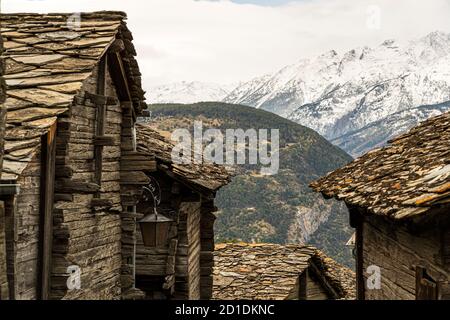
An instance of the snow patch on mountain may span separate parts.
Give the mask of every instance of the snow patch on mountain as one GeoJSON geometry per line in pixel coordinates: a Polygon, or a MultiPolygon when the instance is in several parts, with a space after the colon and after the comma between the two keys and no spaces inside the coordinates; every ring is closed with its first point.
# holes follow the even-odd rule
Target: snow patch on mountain
{"type": "Polygon", "coordinates": [[[201,102],[219,101],[223,100],[236,85],[235,84],[227,86],[211,83],[199,82],[195,81],[191,82],[182,81],[180,82],[163,85],[152,88],[148,94],[150,103],[184,103],[188,104],[192,103],[201,102]]]}

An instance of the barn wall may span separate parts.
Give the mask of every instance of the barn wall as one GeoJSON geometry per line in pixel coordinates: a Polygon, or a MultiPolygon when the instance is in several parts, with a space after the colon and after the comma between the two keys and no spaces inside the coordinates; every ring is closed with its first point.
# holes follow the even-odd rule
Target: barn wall
{"type": "Polygon", "coordinates": [[[200,233],[201,241],[200,264],[200,271],[201,275],[200,284],[200,299],[209,300],[212,296],[213,283],[214,251],[214,223],[217,217],[212,213],[217,210],[212,201],[202,201],[200,226],[201,230],[200,233]]]}
{"type": "Polygon", "coordinates": [[[6,236],[8,240],[7,247],[8,267],[10,290],[14,299],[23,300],[36,299],[38,293],[37,289],[38,283],[39,235],[40,213],[40,175],[41,171],[40,156],[39,151],[33,158],[16,182],[21,186],[20,192],[13,200],[5,202],[6,208],[6,219],[7,229],[6,236]]]}
{"type": "Polygon", "coordinates": [[[9,299],[9,293],[7,277],[6,266],[6,248],[5,225],[5,209],[4,202],[0,200],[0,300],[4,300],[9,299]]]}
{"type": "Polygon", "coordinates": [[[307,280],[307,290],[306,294],[307,296],[307,300],[325,300],[329,299],[327,292],[320,283],[309,274],[308,273],[307,280]]]}
{"type": "MultiPolygon", "coordinates": [[[[174,299],[200,299],[201,286],[200,263],[201,241],[200,227],[201,213],[201,200],[195,201],[183,202],[179,184],[175,182],[164,174],[159,173],[154,174],[160,185],[162,192],[162,202],[158,209],[160,213],[171,208],[176,214],[171,216],[175,221],[171,230],[167,246],[154,248],[144,246],[140,229],[138,229],[137,236],[136,271],[138,288],[146,292],[146,299],[166,299],[169,294],[174,299]],[[175,276],[175,283],[171,293],[169,289],[162,290],[164,283],[168,284],[173,271],[175,276]]],[[[146,209],[138,207],[140,213],[146,209]]]]}
{"type": "MultiPolygon", "coordinates": [[[[50,296],[54,299],[119,299],[121,294],[120,282],[121,256],[121,223],[120,214],[122,210],[120,192],[120,172],[122,111],[119,103],[107,106],[105,130],[105,134],[114,136],[114,145],[103,147],[103,168],[101,182],[100,199],[108,199],[112,202],[107,206],[92,206],[91,202],[95,192],[90,189],[94,181],[94,139],[96,124],[96,106],[88,99],[84,99],[83,92],[77,96],[69,114],[65,117],[58,118],[55,198],[53,260],[51,285],[52,291],[50,296]],[[79,266],[81,273],[81,289],[67,290],[68,266],[79,266]]],[[[97,70],[94,70],[93,75],[85,81],[83,90],[96,94],[97,70]]],[[[109,73],[107,73],[106,95],[117,97],[109,73]]]]}
{"type": "MultiPolygon", "coordinates": [[[[426,232],[419,235],[413,235],[403,227],[397,226],[375,217],[371,217],[366,219],[363,225],[363,269],[366,271],[370,265],[375,265],[380,267],[381,271],[381,289],[368,289],[366,284],[365,295],[365,299],[393,299],[391,300],[415,299],[415,289],[416,285],[415,270],[415,266],[420,265],[426,267],[427,271],[435,278],[438,279],[442,276],[447,279],[448,274],[443,267],[443,261],[441,253],[441,235],[435,231],[426,232]]],[[[367,280],[370,275],[365,272],[363,281],[367,284],[367,280]]]]}
{"type": "MultiPolygon", "coordinates": [[[[4,300],[8,298],[9,294],[8,289],[7,277],[6,268],[6,250],[5,227],[4,202],[0,200],[0,300],[4,300]]],[[[4,63],[3,59],[0,59],[0,176],[1,178],[3,155],[3,149],[5,124],[5,120],[6,110],[3,105],[6,96],[5,91],[5,85],[4,80],[2,76],[4,72],[4,63]]],[[[0,55],[3,51],[3,40],[0,34],[0,55]]]]}
{"type": "Polygon", "coordinates": [[[200,236],[200,229],[201,207],[200,202],[183,202],[180,206],[180,222],[178,230],[179,250],[177,256],[177,263],[183,271],[177,272],[176,293],[176,297],[181,299],[200,300],[200,253],[201,249],[200,236]]]}
{"type": "MultiPolygon", "coordinates": [[[[136,254],[136,275],[147,276],[155,276],[160,277],[166,274],[166,259],[168,252],[168,246],[158,247],[156,248],[144,246],[141,231],[138,225],[136,236],[137,245],[136,254]]],[[[162,198],[160,206],[158,208],[159,212],[165,211],[172,209],[177,212],[179,206],[171,200],[176,196],[171,194],[172,184],[172,180],[165,175],[159,172],[152,174],[158,182],[161,189],[162,198]]],[[[150,204],[139,203],[137,210],[143,217],[144,214],[151,213],[154,205],[150,204]]],[[[174,238],[177,237],[177,223],[174,223],[170,233],[170,238],[174,238]]],[[[178,219],[178,217],[174,217],[174,221],[178,219]]]]}

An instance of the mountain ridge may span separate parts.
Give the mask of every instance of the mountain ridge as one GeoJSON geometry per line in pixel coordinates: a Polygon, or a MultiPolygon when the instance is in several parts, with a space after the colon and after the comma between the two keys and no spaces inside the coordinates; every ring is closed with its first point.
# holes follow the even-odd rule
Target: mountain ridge
{"type": "MultiPolygon", "coordinates": [[[[380,144],[377,140],[388,132],[387,128],[377,136],[366,135],[363,144],[350,147],[347,143],[340,144],[338,138],[359,130],[394,114],[404,113],[408,120],[405,130],[430,117],[450,109],[449,107],[430,108],[429,112],[417,114],[405,112],[422,105],[435,105],[450,101],[450,35],[442,32],[433,32],[424,37],[408,42],[401,42],[388,39],[375,48],[363,47],[353,49],[341,55],[332,50],[313,58],[301,60],[297,63],[283,68],[271,75],[266,75],[253,79],[234,90],[223,100],[232,103],[241,103],[273,112],[316,130],[329,140],[334,142],[352,155],[357,156],[380,144]]],[[[387,135],[382,143],[393,136],[387,135]]]]}
{"type": "Polygon", "coordinates": [[[351,266],[353,262],[350,251],[344,246],[353,231],[347,224],[348,215],[345,205],[333,200],[329,201],[312,191],[308,186],[310,182],[352,160],[345,152],[328,142],[315,131],[269,112],[245,106],[225,104],[225,103],[168,104],[150,105],[149,109],[152,113],[152,119],[147,123],[168,136],[176,128],[185,128],[192,131],[194,121],[202,121],[204,129],[214,128],[223,131],[227,129],[280,129],[280,167],[278,173],[272,176],[266,176],[259,174],[260,165],[241,165],[235,170],[236,174],[231,183],[220,190],[216,198],[216,204],[219,208],[218,217],[215,228],[216,240],[220,242],[236,240],[250,242],[294,243],[308,243],[317,246],[342,263],[351,266]]]}
{"type": "MultiPolygon", "coordinates": [[[[428,118],[449,110],[450,92],[450,34],[436,31],[423,37],[409,41],[401,41],[389,39],[374,47],[361,46],[340,54],[332,49],[314,57],[300,60],[284,67],[275,72],[263,75],[241,83],[227,94],[221,101],[234,104],[242,104],[269,111],[311,128],[355,157],[383,144],[396,135],[414,126],[428,118]],[[417,107],[428,105],[419,112],[417,107]],[[376,124],[383,127],[372,130],[376,124]],[[395,118],[399,124],[394,123],[395,118]],[[396,126],[391,128],[388,124],[396,126]]],[[[200,99],[192,95],[189,102],[200,99]]]]}

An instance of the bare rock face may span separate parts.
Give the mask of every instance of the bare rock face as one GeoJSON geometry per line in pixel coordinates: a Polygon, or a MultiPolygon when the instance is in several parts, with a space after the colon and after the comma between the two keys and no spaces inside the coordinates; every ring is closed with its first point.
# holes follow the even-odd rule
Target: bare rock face
{"type": "Polygon", "coordinates": [[[348,225],[348,215],[346,207],[334,200],[330,201],[324,200],[321,195],[315,193],[307,186],[310,182],[343,165],[351,160],[350,156],[324,139],[314,131],[271,113],[246,106],[234,105],[216,102],[187,105],[168,104],[164,105],[151,105],[154,128],[169,135],[174,128],[192,129],[194,120],[202,120],[204,129],[215,128],[222,130],[230,128],[254,129],[276,128],[280,130],[279,170],[277,174],[269,176],[259,174],[260,169],[258,165],[247,165],[234,166],[235,174],[231,182],[217,193],[216,204],[219,209],[215,226],[215,237],[218,242],[236,241],[276,243],[280,244],[293,243],[311,243],[328,253],[339,262],[350,266],[353,260],[345,245],[352,233],[348,225]]]}
{"type": "Polygon", "coordinates": [[[309,206],[298,206],[296,215],[293,221],[288,230],[287,242],[292,243],[297,243],[306,244],[310,239],[312,235],[317,231],[321,224],[327,221],[332,213],[332,203],[327,201],[323,199],[318,199],[313,205],[309,206]]]}

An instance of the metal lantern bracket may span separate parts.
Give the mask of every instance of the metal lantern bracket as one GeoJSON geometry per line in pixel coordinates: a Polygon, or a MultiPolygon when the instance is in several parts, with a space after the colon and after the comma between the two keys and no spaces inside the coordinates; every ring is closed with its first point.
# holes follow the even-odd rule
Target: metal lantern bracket
{"type": "Polygon", "coordinates": [[[147,214],[139,221],[138,220],[140,226],[144,245],[150,247],[156,247],[166,245],[168,239],[170,226],[174,220],[162,214],[159,214],[157,208],[161,202],[161,189],[159,184],[155,178],[151,177],[149,185],[144,187],[143,196],[144,201],[149,202],[153,199],[153,213],[147,214]]]}

